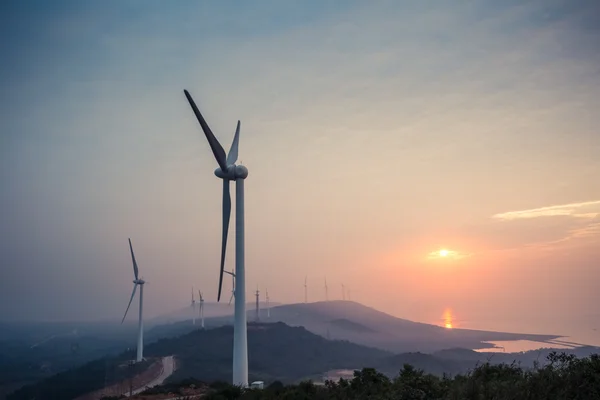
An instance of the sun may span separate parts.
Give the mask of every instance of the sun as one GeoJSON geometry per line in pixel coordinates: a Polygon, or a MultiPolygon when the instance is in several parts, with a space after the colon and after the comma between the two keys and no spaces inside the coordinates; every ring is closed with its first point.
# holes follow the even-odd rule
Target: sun
{"type": "Polygon", "coordinates": [[[445,249],[441,249],[439,252],[439,256],[442,257],[447,257],[449,255],[449,251],[445,249]]]}
{"type": "Polygon", "coordinates": [[[445,324],[445,328],[450,329],[452,329],[453,328],[452,323],[448,322],[446,323],[445,324]]]}

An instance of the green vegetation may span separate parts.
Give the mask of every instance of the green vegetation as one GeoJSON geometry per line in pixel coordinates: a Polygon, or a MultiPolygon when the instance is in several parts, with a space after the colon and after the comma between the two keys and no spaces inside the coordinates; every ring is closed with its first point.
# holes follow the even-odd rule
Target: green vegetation
{"type": "Polygon", "coordinates": [[[217,388],[203,398],[208,400],[243,399],[253,400],[264,399],[298,400],[303,399],[330,399],[343,400],[358,399],[385,400],[389,399],[406,400],[511,400],[516,399],[539,400],[600,399],[600,356],[594,355],[579,360],[571,355],[551,353],[545,366],[530,370],[525,370],[514,364],[492,365],[488,363],[479,366],[470,373],[452,378],[427,374],[407,364],[393,380],[370,367],[355,372],[352,380],[328,381],[323,385],[317,385],[309,381],[302,382],[296,385],[284,386],[277,381],[263,390],[252,389],[244,390],[231,386],[217,388]]]}

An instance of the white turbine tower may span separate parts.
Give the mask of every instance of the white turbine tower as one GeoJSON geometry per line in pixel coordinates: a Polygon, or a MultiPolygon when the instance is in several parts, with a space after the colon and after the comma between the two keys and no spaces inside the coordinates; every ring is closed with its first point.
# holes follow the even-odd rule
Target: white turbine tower
{"type": "Polygon", "coordinates": [[[326,277],[325,279],[325,286],[324,284],[325,292],[325,300],[327,301],[329,300],[328,295],[328,287],[326,277]]]}
{"type": "Polygon", "coordinates": [[[137,351],[136,362],[141,362],[143,359],[143,290],[145,282],[144,280],[138,278],[138,268],[137,264],[132,247],[131,241],[129,238],[129,245],[132,259],[134,274],[135,279],[133,281],[134,285],[131,297],[128,305],[122,320],[122,324],[123,323],[135,295],[138,285],[140,286],[139,303],[139,317],[138,330],[137,351]]]}
{"type": "Polygon", "coordinates": [[[231,296],[228,304],[229,306],[234,298],[235,292],[235,273],[232,271],[223,271],[228,274],[232,277],[232,285],[231,296]]]}
{"type": "Polygon", "coordinates": [[[204,299],[200,290],[198,290],[199,298],[199,316],[201,320],[201,328],[203,329],[205,328],[204,313],[204,299]]]}
{"type": "Polygon", "coordinates": [[[215,171],[215,175],[223,180],[223,224],[221,258],[218,294],[218,302],[220,299],[224,267],[228,229],[231,211],[231,202],[229,185],[230,181],[236,181],[236,213],[235,234],[236,258],[235,262],[236,288],[234,316],[233,372],[233,384],[248,387],[247,323],[246,318],[245,276],[244,253],[245,249],[244,238],[244,181],[248,175],[248,169],[242,165],[237,165],[240,122],[239,120],[231,147],[227,155],[204,119],[188,91],[184,90],[185,95],[204,132],[213,153],[219,166],[215,171]]]}
{"type": "Polygon", "coordinates": [[[191,291],[192,297],[191,301],[192,313],[193,316],[192,321],[193,325],[195,325],[195,316],[196,318],[195,309],[195,305],[196,303],[194,297],[194,291],[192,286],[192,293],[191,291]]]}

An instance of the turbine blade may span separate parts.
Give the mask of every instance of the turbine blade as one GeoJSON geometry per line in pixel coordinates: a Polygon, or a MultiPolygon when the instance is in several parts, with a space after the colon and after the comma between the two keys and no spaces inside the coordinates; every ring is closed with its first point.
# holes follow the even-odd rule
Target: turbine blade
{"type": "Polygon", "coordinates": [[[220,301],[221,294],[225,260],[227,240],[231,209],[231,200],[230,195],[229,180],[223,180],[223,221],[222,244],[221,259],[219,279],[218,296],[217,301],[220,301]]]}
{"type": "Polygon", "coordinates": [[[138,268],[137,264],[132,247],[131,241],[129,238],[129,244],[132,260],[134,272],[135,279],[137,280],[138,278],[138,268]]]}
{"type": "Polygon", "coordinates": [[[237,161],[238,155],[239,134],[240,130],[240,122],[238,119],[236,130],[233,141],[226,160],[228,165],[233,165],[237,161]]]}
{"type": "Polygon", "coordinates": [[[212,151],[220,168],[224,171],[227,171],[227,167],[225,151],[214,135],[200,112],[191,96],[187,90],[184,90],[184,93],[197,118],[208,141],[212,151]]]}
{"type": "Polygon", "coordinates": [[[234,292],[232,292],[230,299],[228,304],[231,305],[231,303],[234,297],[234,292]]]}
{"type": "Polygon", "coordinates": [[[134,284],[134,286],[130,300],[125,312],[125,313],[122,320],[121,324],[123,323],[129,309],[131,305],[133,299],[135,295],[138,284],[134,284]]]}

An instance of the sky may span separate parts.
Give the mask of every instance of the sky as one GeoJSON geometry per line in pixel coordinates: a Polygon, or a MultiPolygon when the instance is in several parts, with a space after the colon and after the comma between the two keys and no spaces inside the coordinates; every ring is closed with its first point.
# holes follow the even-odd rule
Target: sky
{"type": "MultiPolygon", "coordinates": [[[[142,277],[146,280],[144,313],[151,317],[189,304],[191,286],[202,289],[208,301],[216,300],[221,236],[221,182],[213,174],[217,165],[182,91],[188,89],[224,148],[229,148],[238,118],[241,122],[240,161],[250,170],[246,183],[246,259],[248,300],[256,287],[268,290],[272,302],[302,302],[306,275],[309,301],[324,300],[326,277],[331,298],[341,298],[343,283],[352,299],[404,318],[443,324],[443,314],[451,308],[458,326],[478,322],[502,327],[503,321],[565,320],[576,317],[599,328],[600,239],[600,48],[600,6],[595,0],[459,1],[204,1],[31,1],[1,3],[0,130],[0,319],[120,319],[131,292],[133,275],[127,241],[131,237],[142,277]]],[[[226,269],[234,267],[233,217],[226,269]]]]}

